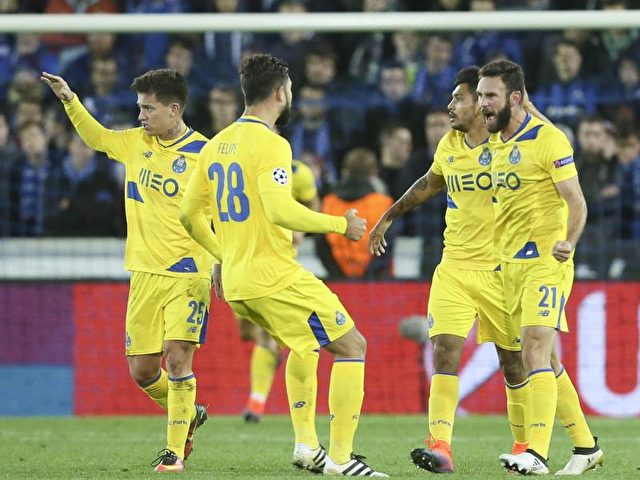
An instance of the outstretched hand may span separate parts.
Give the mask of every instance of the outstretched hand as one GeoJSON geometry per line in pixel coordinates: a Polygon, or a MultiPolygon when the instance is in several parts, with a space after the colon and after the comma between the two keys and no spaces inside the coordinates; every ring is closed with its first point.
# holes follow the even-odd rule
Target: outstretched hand
{"type": "Polygon", "coordinates": [[[50,74],[46,72],[42,72],[41,80],[49,86],[53,92],[60,100],[65,101],[69,101],[73,99],[75,95],[67,83],[62,77],[50,74]]]}
{"type": "Polygon", "coordinates": [[[383,215],[378,221],[370,233],[368,242],[369,250],[372,255],[380,256],[386,252],[385,247],[387,247],[387,243],[384,237],[386,232],[393,222],[383,215]]]}

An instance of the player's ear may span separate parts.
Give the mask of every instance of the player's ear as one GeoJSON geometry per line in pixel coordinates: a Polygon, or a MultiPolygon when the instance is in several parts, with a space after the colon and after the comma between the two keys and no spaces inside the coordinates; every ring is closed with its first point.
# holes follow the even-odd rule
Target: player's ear
{"type": "Polygon", "coordinates": [[[170,117],[173,117],[180,116],[181,109],[179,104],[177,102],[173,102],[175,103],[170,104],[170,117]]]}
{"type": "Polygon", "coordinates": [[[523,92],[519,90],[516,90],[511,93],[510,97],[511,101],[511,106],[513,106],[521,104],[523,99],[523,92]]]}

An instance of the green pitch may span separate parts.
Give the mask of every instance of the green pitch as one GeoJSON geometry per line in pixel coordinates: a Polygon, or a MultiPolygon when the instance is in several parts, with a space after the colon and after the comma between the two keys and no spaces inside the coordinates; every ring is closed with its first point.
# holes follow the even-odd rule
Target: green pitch
{"type": "MultiPolygon", "coordinates": [[[[164,422],[162,417],[51,418],[5,418],[0,418],[0,443],[4,457],[0,471],[1,479],[123,479],[158,478],[149,465],[164,444],[164,422]]],[[[259,424],[246,425],[239,417],[212,417],[197,434],[194,451],[182,479],[305,479],[319,478],[313,474],[296,470],[291,464],[292,434],[288,416],[268,416],[259,424]]],[[[379,416],[367,415],[361,419],[355,447],[357,453],[366,455],[372,466],[397,478],[425,478],[429,473],[415,468],[407,457],[413,448],[421,446],[425,430],[425,418],[420,416],[379,416]]],[[[502,470],[497,460],[498,455],[510,449],[510,436],[506,420],[498,416],[468,416],[457,419],[454,441],[454,460],[457,473],[445,478],[516,478],[502,470]]],[[[605,452],[605,468],[587,473],[588,478],[639,479],[640,419],[619,420],[592,418],[590,423],[605,452]]],[[[561,428],[556,428],[552,444],[550,466],[552,473],[561,468],[569,457],[571,449],[569,442],[561,428]]],[[[327,446],[328,440],[327,420],[323,415],[318,421],[321,440],[327,446]]]]}

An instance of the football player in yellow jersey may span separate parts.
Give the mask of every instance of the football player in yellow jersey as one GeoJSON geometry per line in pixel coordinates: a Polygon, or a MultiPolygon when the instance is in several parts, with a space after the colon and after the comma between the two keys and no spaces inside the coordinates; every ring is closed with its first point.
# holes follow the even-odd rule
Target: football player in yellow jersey
{"type": "Polygon", "coordinates": [[[504,59],[486,64],[481,70],[477,91],[485,125],[492,134],[488,143],[493,159],[491,166],[496,218],[495,231],[497,250],[501,263],[504,292],[511,321],[521,329],[523,364],[529,378],[531,394],[529,448],[520,454],[502,454],[499,461],[505,468],[524,474],[548,474],[547,459],[555,414],[559,417],[575,445],[573,455],[565,467],[556,474],[563,475],[579,474],[602,463],[603,455],[584,418],[575,389],[567,373],[553,357],[553,349],[558,331],[568,331],[564,309],[572,287],[573,275],[573,254],[586,220],[586,206],[573,160],[573,151],[565,135],[554,126],[531,117],[522,106],[525,92],[523,71],[519,65],[504,59]]]}
{"type": "Polygon", "coordinates": [[[329,391],[330,439],[328,456],[318,441],[314,423],[315,408],[311,411],[309,404],[315,405],[315,369],[307,369],[303,375],[287,375],[287,387],[296,437],[295,459],[301,466],[330,475],[387,477],[365,464],[361,456],[353,454],[353,442],[364,395],[364,367],[366,342],[337,296],[296,261],[291,231],[342,234],[356,242],[364,233],[367,224],[351,210],[341,217],[314,212],[295,201],[291,195],[291,148],[287,141],[272,131],[273,124],[286,120],[291,110],[291,82],[286,64],[270,55],[251,55],[241,64],[240,77],[246,107],[242,117],[217,135],[204,147],[197,170],[191,178],[183,201],[181,218],[186,229],[222,263],[222,281],[226,299],[237,314],[246,316],[269,332],[278,342],[292,349],[288,363],[293,356],[303,360],[322,347],[334,355],[329,391]],[[205,213],[211,206],[215,235],[210,227],[205,213]]]}
{"type": "MultiPolygon", "coordinates": [[[[262,328],[256,325],[247,318],[237,318],[240,334],[242,340],[255,342],[251,357],[250,368],[250,379],[251,389],[245,410],[242,414],[246,422],[258,422],[264,412],[275,374],[280,363],[281,350],[276,341],[262,328]]],[[[309,166],[295,158],[292,162],[292,197],[312,210],[319,211],[320,205],[314,176],[309,166]]],[[[293,240],[294,246],[300,245],[305,235],[301,232],[293,232],[293,240]]]]}
{"type": "Polygon", "coordinates": [[[412,210],[447,188],[446,226],[442,261],[435,271],[429,297],[428,316],[429,335],[433,345],[434,373],[430,387],[427,449],[415,449],[410,456],[418,467],[437,473],[454,472],[451,450],[453,427],[459,392],[457,373],[464,342],[478,317],[478,342],[494,342],[505,379],[509,420],[514,438],[514,450],[526,443],[525,421],[526,377],[522,368],[518,330],[510,323],[502,291],[501,277],[494,251],[492,194],[490,166],[492,157],[487,145],[488,134],[477,106],[475,89],[478,81],[478,67],[466,67],[458,72],[448,109],[452,128],[439,142],[431,168],[382,216],[370,234],[369,242],[371,253],[378,255],[384,254],[386,245],[384,235],[394,219],[412,210]]]}
{"type": "Polygon", "coordinates": [[[195,430],[207,419],[206,409],[196,403],[196,379],[192,370],[193,357],[197,346],[205,342],[211,287],[212,256],[186,233],[179,220],[179,208],[188,179],[194,171],[200,151],[208,139],[186,126],[182,117],[187,97],[187,83],[175,70],[160,69],[150,71],[134,79],[132,87],[137,94],[141,127],[122,131],[109,130],[97,122],[88,112],[63,78],[44,72],[42,79],[62,102],[66,112],[78,133],[89,146],[126,166],[126,213],[128,232],[124,266],[132,272],[126,318],[126,353],[132,378],[151,399],[167,411],[167,446],[152,464],[158,472],[184,471],[184,462],[191,452],[195,430]],[[161,367],[164,356],[166,370],[161,367]]]}

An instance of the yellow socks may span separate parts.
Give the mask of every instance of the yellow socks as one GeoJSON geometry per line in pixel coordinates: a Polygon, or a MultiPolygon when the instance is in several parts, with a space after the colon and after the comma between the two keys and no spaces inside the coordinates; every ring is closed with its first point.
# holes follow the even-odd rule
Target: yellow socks
{"type": "Polygon", "coordinates": [[[443,441],[451,445],[452,434],[455,414],[457,408],[459,396],[458,375],[436,373],[432,377],[429,396],[428,407],[428,420],[429,432],[434,441],[443,441]]]}
{"type": "Polygon", "coordinates": [[[172,450],[179,458],[184,459],[184,449],[190,424],[193,417],[196,394],[196,380],[194,374],[192,374],[179,378],[169,378],[168,403],[167,444],[167,449],[172,450]]]}
{"type": "Polygon", "coordinates": [[[319,443],[315,426],[315,418],[317,391],[317,369],[319,357],[319,352],[313,351],[302,357],[291,351],[288,356],[285,373],[287,393],[291,418],[295,435],[295,443],[302,443],[313,449],[317,448],[319,443]]]}
{"type": "Polygon", "coordinates": [[[529,444],[529,449],[533,450],[545,459],[548,457],[548,451],[552,433],[556,410],[558,391],[558,386],[553,369],[538,369],[529,374],[529,379],[531,391],[531,414],[529,444]]]}
{"type": "Polygon", "coordinates": [[[528,378],[523,382],[516,385],[512,385],[505,383],[506,396],[507,400],[507,415],[513,437],[515,442],[522,444],[527,442],[528,427],[530,420],[531,392],[528,378]]]}
{"type": "Polygon", "coordinates": [[[330,444],[329,455],[336,464],[343,464],[349,461],[353,448],[353,440],[358,423],[364,394],[364,370],[365,364],[364,359],[349,359],[341,358],[335,360],[332,368],[330,381],[329,394],[330,428],[330,444]]]}
{"type": "Polygon", "coordinates": [[[168,383],[168,377],[167,372],[163,369],[161,369],[159,374],[152,382],[140,387],[152,400],[165,410],[167,409],[168,383]]]}
{"type": "Polygon", "coordinates": [[[592,434],[588,426],[580,404],[578,395],[572,382],[568,374],[563,368],[561,373],[556,377],[558,393],[557,408],[557,416],[573,442],[574,447],[582,447],[589,448],[594,446],[595,442],[592,434]]]}
{"type": "Polygon", "coordinates": [[[247,408],[251,412],[259,416],[264,413],[265,404],[270,392],[273,381],[278,364],[279,354],[269,349],[256,344],[253,349],[250,366],[251,391],[247,408]]]}

